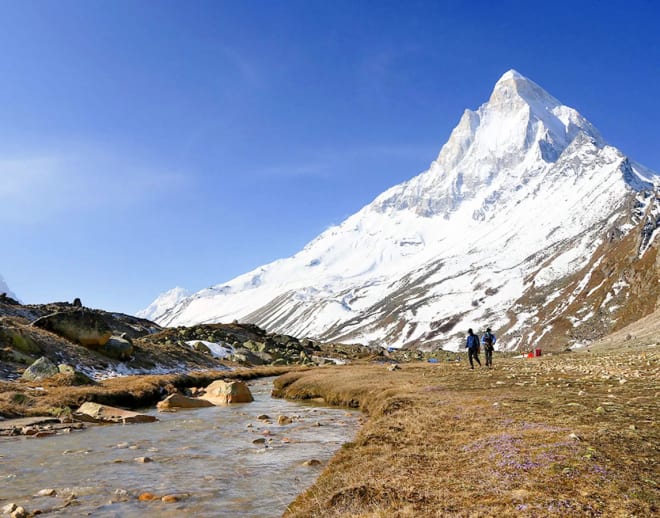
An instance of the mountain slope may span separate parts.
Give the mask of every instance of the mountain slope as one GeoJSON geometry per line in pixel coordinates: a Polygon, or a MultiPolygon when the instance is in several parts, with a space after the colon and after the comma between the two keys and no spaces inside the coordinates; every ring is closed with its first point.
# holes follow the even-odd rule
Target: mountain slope
{"type": "Polygon", "coordinates": [[[647,262],[657,290],[658,177],[606,143],[595,128],[579,114],[515,71],[508,71],[496,84],[489,100],[476,111],[467,110],[428,171],[390,189],[341,224],[326,231],[291,258],[279,260],[169,305],[159,314],[150,316],[163,325],[182,325],[238,319],[292,335],[393,346],[459,347],[466,329],[490,326],[499,332],[500,346],[511,349],[537,346],[564,347],[652,311],[658,297],[647,299],[630,315],[624,314],[633,291],[629,273],[647,262]],[[598,289],[607,290],[600,302],[613,306],[597,319],[598,328],[585,332],[586,327],[595,327],[594,315],[581,314],[580,295],[598,268],[610,263],[608,278],[598,289]]]}
{"type": "Polygon", "coordinates": [[[162,294],[144,310],[139,311],[136,315],[138,317],[150,320],[154,320],[169,308],[175,306],[189,295],[185,289],[180,287],[176,287],[162,294]]]}

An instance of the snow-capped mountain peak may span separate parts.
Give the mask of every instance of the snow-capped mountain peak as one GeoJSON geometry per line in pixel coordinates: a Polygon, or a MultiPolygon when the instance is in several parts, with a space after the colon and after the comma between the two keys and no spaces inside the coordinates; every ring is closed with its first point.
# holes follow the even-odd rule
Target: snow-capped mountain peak
{"type": "Polygon", "coordinates": [[[189,294],[185,289],[178,286],[162,294],[146,308],[136,314],[136,316],[150,320],[155,320],[163,314],[168,309],[176,305],[186,298],[189,294]]]}
{"type": "Polygon", "coordinates": [[[607,236],[625,236],[648,218],[647,244],[654,235],[657,195],[637,194],[659,185],[657,174],[634,163],[615,148],[606,144],[596,129],[578,113],[514,70],[509,70],[498,80],[488,101],[475,111],[466,110],[430,168],[400,185],[393,186],[341,224],[323,233],[292,257],[282,259],[174,303],[153,317],[163,325],[238,320],[256,323],[270,330],[311,337],[398,346],[439,344],[451,348],[450,338],[482,323],[506,333],[497,343],[512,348],[536,344],[542,335],[524,329],[539,325],[543,311],[520,301],[531,292],[558,298],[552,290],[588,264],[607,236]]]}
{"type": "Polygon", "coordinates": [[[565,106],[535,83],[511,69],[496,84],[489,100],[476,111],[466,110],[429,170],[410,180],[388,190],[375,200],[375,208],[382,211],[408,209],[427,217],[441,214],[446,218],[467,199],[471,199],[485,187],[498,183],[498,176],[505,174],[510,177],[508,183],[519,182],[523,174],[530,175],[530,164],[541,175],[546,164],[556,162],[567,147],[577,138],[584,138],[599,148],[604,146],[604,141],[596,129],[574,109],[565,106]]]}

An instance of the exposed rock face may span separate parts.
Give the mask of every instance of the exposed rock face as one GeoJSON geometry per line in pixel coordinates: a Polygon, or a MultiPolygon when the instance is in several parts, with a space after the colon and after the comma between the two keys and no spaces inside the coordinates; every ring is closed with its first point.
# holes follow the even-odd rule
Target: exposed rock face
{"type": "Polygon", "coordinates": [[[33,322],[33,325],[52,332],[79,344],[90,347],[96,348],[104,346],[112,336],[112,331],[105,321],[98,313],[84,309],[79,310],[58,312],[39,318],[33,322]]]}
{"type": "Polygon", "coordinates": [[[153,422],[158,419],[154,416],[148,415],[91,402],[85,402],[74,414],[75,417],[83,421],[99,423],[142,423],[153,422]]]}
{"type": "Polygon", "coordinates": [[[200,398],[209,401],[215,405],[224,405],[234,403],[241,403],[252,402],[254,399],[247,385],[241,381],[229,381],[217,380],[206,387],[206,393],[200,398]]]}
{"type": "Polygon", "coordinates": [[[56,364],[64,363],[74,366],[78,372],[94,378],[129,369],[136,374],[148,373],[152,369],[159,373],[204,369],[226,369],[227,360],[249,366],[266,364],[279,365],[325,363],[328,356],[346,361],[372,355],[374,350],[355,345],[320,344],[307,339],[298,339],[292,336],[269,333],[255,325],[234,323],[230,324],[215,324],[163,329],[152,322],[127,315],[88,308],[78,309],[65,301],[39,305],[8,304],[0,299],[0,379],[15,379],[39,357],[44,356],[56,364]],[[69,320],[84,314],[93,314],[89,321],[98,322],[97,329],[110,328],[112,335],[105,344],[82,346],[78,330],[52,331],[61,320],[69,320]]]}
{"type": "Polygon", "coordinates": [[[157,404],[157,409],[160,411],[170,411],[182,408],[182,409],[208,407],[215,406],[212,402],[205,399],[193,398],[174,393],[169,396],[157,404]]]}
{"type": "Polygon", "coordinates": [[[26,369],[21,378],[31,381],[38,381],[55,375],[59,373],[58,367],[46,357],[41,357],[26,369]]]}

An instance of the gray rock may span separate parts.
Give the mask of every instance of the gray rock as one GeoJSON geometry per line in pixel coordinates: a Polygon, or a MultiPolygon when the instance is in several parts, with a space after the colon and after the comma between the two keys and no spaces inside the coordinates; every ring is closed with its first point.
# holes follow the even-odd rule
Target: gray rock
{"type": "Polygon", "coordinates": [[[236,350],[231,357],[232,360],[243,364],[259,365],[263,365],[266,363],[258,356],[251,351],[245,348],[241,348],[236,350]]]}
{"type": "Polygon", "coordinates": [[[261,360],[264,364],[268,364],[272,363],[274,359],[273,355],[272,355],[267,352],[256,351],[256,352],[252,353],[261,360]]]}
{"type": "Polygon", "coordinates": [[[55,375],[59,373],[58,367],[46,357],[41,357],[29,366],[23,373],[22,378],[31,381],[38,381],[55,375]]]}
{"type": "Polygon", "coordinates": [[[111,358],[122,360],[128,360],[132,355],[134,348],[130,341],[117,336],[112,336],[99,351],[111,358]]]}

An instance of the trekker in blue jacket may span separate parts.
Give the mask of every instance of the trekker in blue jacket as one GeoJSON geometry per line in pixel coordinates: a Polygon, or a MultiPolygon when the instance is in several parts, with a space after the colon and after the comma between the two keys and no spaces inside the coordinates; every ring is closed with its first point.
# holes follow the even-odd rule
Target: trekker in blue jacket
{"type": "Polygon", "coordinates": [[[488,327],[486,331],[482,337],[481,341],[484,346],[485,356],[486,362],[486,366],[492,367],[492,358],[494,349],[494,345],[496,341],[495,335],[491,333],[491,329],[488,327]]]}
{"type": "Polygon", "coordinates": [[[481,363],[479,357],[479,349],[480,345],[478,336],[474,334],[471,328],[468,330],[468,334],[466,343],[466,347],[468,350],[468,358],[470,363],[471,369],[474,369],[473,358],[475,359],[477,363],[481,366],[481,363]]]}

